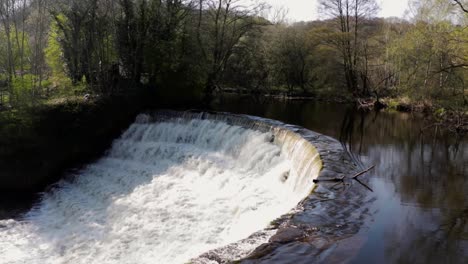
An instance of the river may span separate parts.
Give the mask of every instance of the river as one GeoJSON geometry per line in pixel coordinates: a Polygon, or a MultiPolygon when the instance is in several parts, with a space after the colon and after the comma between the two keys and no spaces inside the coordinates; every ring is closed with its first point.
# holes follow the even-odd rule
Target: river
{"type": "MultiPolygon", "coordinates": [[[[90,260],[114,263],[122,261],[142,260],[141,256],[158,248],[155,252],[146,256],[149,262],[155,257],[168,260],[180,256],[182,262],[207,250],[239,239],[218,228],[224,225],[233,230],[242,222],[242,217],[236,220],[238,207],[248,210],[262,206],[272,214],[264,218],[254,217],[258,222],[248,221],[252,228],[239,235],[259,229],[272,219],[284,213],[302,198],[303,194],[293,198],[291,192],[278,197],[279,190],[284,189],[279,181],[276,189],[263,187],[263,175],[275,174],[278,179],[289,167],[282,159],[276,160],[278,150],[264,142],[265,135],[241,130],[239,142],[231,146],[244,146],[246,153],[266,152],[260,157],[271,157],[268,162],[252,162],[248,155],[226,155],[231,149],[205,143],[217,139],[215,131],[229,132],[231,128],[205,122],[191,127],[174,129],[175,124],[163,124],[160,130],[135,124],[117,141],[105,157],[81,170],[76,181],[62,182],[57,190],[44,194],[42,202],[26,215],[26,222],[7,220],[16,211],[30,206],[10,201],[0,206],[4,213],[0,226],[3,236],[0,240],[0,252],[5,253],[0,263],[42,262],[84,261],[90,260]],[[176,181],[174,175],[182,178],[191,174],[201,176],[194,179],[199,186],[225,186],[226,182],[233,181],[234,188],[213,188],[210,197],[227,203],[216,203],[219,208],[209,208],[204,214],[183,211],[166,212],[165,202],[184,204],[186,200],[197,201],[198,194],[192,192],[187,180],[176,181]],[[237,198],[227,199],[231,192],[242,194],[242,189],[254,188],[260,199],[236,206],[237,198]],[[188,229],[175,230],[162,228],[170,221],[179,221],[176,215],[187,214],[190,219],[205,219],[184,224],[188,229]],[[212,181],[213,171],[206,168],[205,164],[215,164],[225,177],[219,183],[212,181]],[[203,138],[194,146],[204,146],[202,151],[191,146],[173,148],[184,139],[184,134],[190,142],[195,138],[203,138]],[[155,138],[163,137],[166,145],[154,146],[139,142],[153,134],[155,138]],[[155,241],[152,234],[155,230],[169,238],[173,235],[184,240],[155,241]],[[189,253],[190,244],[206,239],[206,244],[189,253]],[[152,164],[162,155],[168,164],[152,164]],[[210,236],[205,232],[190,234],[188,230],[211,230],[210,236]],[[258,176],[258,184],[254,181],[241,175],[258,176]],[[155,192],[163,194],[158,201],[150,194],[155,192]],[[132,212],[131,217],[121,217],[122,212],[132,212]],[[155,159],[146,160],[147,153],[153,153],[155,159]],[[132,129],[140,132],[144,136],[133,135],[132,129]],[[120,255],[121,250],[129,250],[129,255],[120,255]],[[290,201],[280,208],[274,206],[283,204],[279,201],[290,201]],[[164,252],[170,242],[174,249],[164,252]],[[143,176],[133,179],[127,176],[137,174],[143,176]],[[33,244],[40,245],[33,251],[29,250],[33,244]],[[213,129],[197,130],[202,125],[213,129]],[[172,168],[169,177],[165,174],[167,168],[172,168]],[[178,164],[181,158],[191,162],[178,164]],[[62,237],[67,237],[66,243],[60,242],[62,237]],[[159,180],[154,181],[154,174],[159,175],[159,180]],[[191,132],[200,135],[193,138],[191,132]],[[213,218],[214,212],[222,212],[213,218]],[[239,176],[242,182],[235,182],[239,176]],[[139,163],[132,162],[137,157],[139,163]]],[[[376,166],[370,173],[361,176],[370,188],[365,197],[357,196],[366,201],[367,213],[362,215],[363,224],[359,223],[359,229],[346,239],[336,241],[330,254],[338,256],[335,263],[468,263],[468,141],[443,131],[429,130],[422,134],[423,118],[417,114],[390,112],[361,112],[348,105],[307,101],[280,101],[258,102],[248,98],[227,96],[213,105],[214,110],[261,116],[297,125],[339,139],[355,161],[363,167],[376,166]]],[[[204,208],[213,201],[204,200],[194,205],[204,208]]],[[[303,254],[294,250],[285,254],[285,264],[288,254],[303,254]]],[[[337,219],[342,224],[353,219],[337,219]]]]}
{"type": "Polygon", "coordinates": [[[364,112],[355,110],[352,106],[342,104],[305,101],[274,101],[259,103],[249,98],[225,97],[214,105],[215,110],[261,116],[301,126],[340,139],[355,159],[366,167],[375,165],[375,169],[365,176],[373,192],[369,191],[366,200],[371,200],[371,214],[365,218],[365,224],[350,240],[359,241],[358,246],[354,245],[352,252],[335,252],[331,254],[349,254],[349,263],[468,263],[468,141],[452,134],[431,129],[422,134],[420,129],[424,127],[422,115],[417,114],[390,112],[364,112]]]}

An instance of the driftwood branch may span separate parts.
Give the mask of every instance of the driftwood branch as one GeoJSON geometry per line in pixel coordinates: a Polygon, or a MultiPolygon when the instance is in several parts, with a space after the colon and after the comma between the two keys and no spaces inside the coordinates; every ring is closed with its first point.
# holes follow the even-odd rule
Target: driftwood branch
{"type": "Polygon", "coordinates": [[[356,174],[351,178],[356,179],[358,179],[356,178],[366,173],[375,167],[375,165],[372,166],[365,170],[356,174]]]}
{"type": "Polygon", "coordinates": [[[362,182],[357,178],[355,178],[355,180],[367,189],[372,192],[373,192],[373,189],[371,188],[366,184],[362,182]]]}
{"type": "Polygon", "coordinates": [[[344,182],[344,180],[345,176],[341,177],[343,178],[338,178],[322,179],[314,179],[313,181],[314,183],[325,182],[344,182]]]}
{"type": "MultiPolygon", "coordinates": [[[[313,180],[314,183],[325,182],[344,182],[345,178],[345,176],[344,176],[340,178],[321,179],[317,179],[313,180]]],[[[366,173],[375,167],[375,165],[373,165],[365,170],[356,174],[351,177],[352,179],[359,180],[356,178],[366,173]]]]}

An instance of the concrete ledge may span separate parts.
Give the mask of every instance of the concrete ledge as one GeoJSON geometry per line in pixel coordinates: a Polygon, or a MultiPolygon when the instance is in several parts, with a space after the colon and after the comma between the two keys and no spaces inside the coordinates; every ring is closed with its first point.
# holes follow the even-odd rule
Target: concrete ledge
{"type": "MultiPolygon", "coordinates": [[[[289,213],[273,221],[270,227],[265,230],[260,231],[241,241],[218,249],[212,250],[191,261],[191,263],[232,263],[233,259],[226,259],[226,254],[239,257],[235,262],[248,263],[317,263],[340,262],[348,260],[354,255],[337,246],[338,241],[345,241],[352,236],[358,233],[364,222],[363,215],[367,214],[369,201],[365,201],[367,190],[350,178],[355,173],[362,170],[354,163],[341,144],[335,139],[306,129],[299,126],[286,124],[279,121],[259,117],[219,112],[206,112],[195,110],[181,112],[168,110],[153,112],[150,116],[156,120],[166,120],[176,118],[219,120],[232,125],[237,125],[264,132],[285,133],[292,133],[308,142],[318,153],[323,166],[317,179],[338,178],[345,177],[343,183],[338,183],[319,182],[312,193],[301,202],[289,213]],[[268,241],[257,248],[246,257],[237,251],[238,243],[248,243],[257,237],[270,237],[268,241]],[[339,250],[340,254],[331,254],[331,251],[339,250]]],[[[356,240],[348,243],[356,244],[356,240]]]]}

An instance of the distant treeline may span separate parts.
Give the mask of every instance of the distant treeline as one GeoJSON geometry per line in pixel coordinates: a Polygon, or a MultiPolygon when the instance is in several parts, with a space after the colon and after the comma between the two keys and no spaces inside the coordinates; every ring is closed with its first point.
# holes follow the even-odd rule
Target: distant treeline
{"type": "Polygon", "coordinates": [[[408,19],[390,18],[376,18],[378,7],[375,0],[319,0],[322,20],[289,24],[284,21],[285,12],[271,10],[265,3],[234,0],[1,0],[0,7],[0,109],[38,104],[55,97],[82,95],[86,93],[106,95],[128,93],[137,86],[145,85],[162,96],[204,98],[208,103],[216,91],[223,88],[241,88],[257,95],[275,92],[333,96],[362,97],[402,97],[420,101],[439,99],[450,100],[451,106],[467,104],[465,85],[468,80],[468,15],[460,1],[442,0],[410,1],[408,19]]]}

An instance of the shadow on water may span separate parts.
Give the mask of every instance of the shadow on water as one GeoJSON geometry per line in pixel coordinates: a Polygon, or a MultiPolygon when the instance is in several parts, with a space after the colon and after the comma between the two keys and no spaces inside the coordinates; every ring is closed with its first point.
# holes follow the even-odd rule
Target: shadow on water
{"type": "MultiPolygon", "coordinates": [[[[354,110],[352,106],[302,101],[292,102],[272,102],[264,104],[255,104],[247,99],[237,98],[224,99],[223,104],[215,106],[216,110],[258,115],[298,125],[339,139],[356,164],[361,167],[376,166],[373,171],[365,176],[374,192],[368,192],[366,200],[375,199],[371,206],[372,214],[354,237],[367,241],[358,247],[353,247],[354,258],[347,262],[354,263],[468,263],[468,140],[449,133],[436,130],[420,133],[424,126],[423,117],[417,114],[382,112],[365,112],[354,110]]],[[[330,254],[340,255],[339,251],[330,254]]]]}

